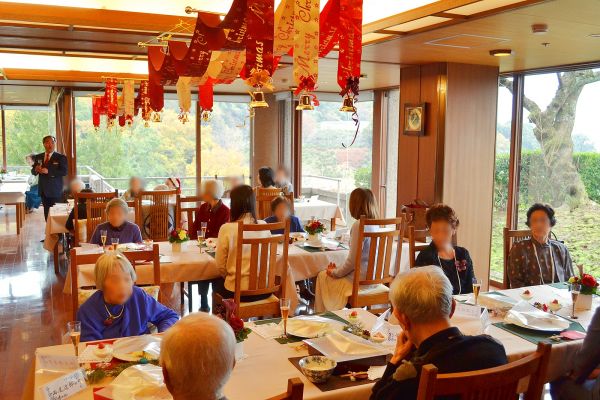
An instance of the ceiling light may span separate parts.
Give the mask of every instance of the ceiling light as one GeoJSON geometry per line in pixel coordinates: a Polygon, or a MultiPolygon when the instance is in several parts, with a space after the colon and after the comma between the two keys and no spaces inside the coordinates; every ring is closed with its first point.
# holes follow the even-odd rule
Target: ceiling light
{"type": "Polygon", "coordinates": [[[497,49],[495,50],[490,50],[490,52],[489,52],[491,56],[499,57],[503,57],[510,56],[514,54],[512,50],[508,49],[497,49]]]}
{"type": "Polygon", "coordinates": [[[547,33],[548,31],[548,25],[546,24],[533,24],[531,27],[532,33],[536,35],[542,35],[547,33]]]}
{"type": "Polygon", "coordinates": [[[600,33],[592,33],[594,34],[590,34],[589,37],[596,38],[600,38],[600,33]]]}

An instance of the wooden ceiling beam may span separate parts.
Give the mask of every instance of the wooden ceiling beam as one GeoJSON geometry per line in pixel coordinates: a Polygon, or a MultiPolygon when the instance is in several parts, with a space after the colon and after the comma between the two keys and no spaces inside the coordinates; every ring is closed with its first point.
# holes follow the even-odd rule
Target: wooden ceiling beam
{"type": "Polygon", "coordinates": [[[144,74],[112,73],[108,73],[100,71],[94,72],[70,71],[44,70],[18,69],[6,68],[4,70],[7,79],[12,80],[36,80],[40,81],[67,82],[83,82],[98,83],[99,77],[103,75],[110,76],[117,75],[121,78],[128,79],[148,79],[148,75],[144,74]]]}
{"type": "MultiPolygon", "coordinates": [[[[98,9],[91,9],[72,7],[27,4],[12,2],[0,2],[0,22],[7,24],[13,22],[20,24],[62,25],[68,27],[88,27],[106,30],[120,30],[128,32],[134,31],[149,32],[158,32],[167,31],[181,21],[195,25],[196,17],[189,17],[144,13],[98,9]]],[[[206,13],[206,18],[214,17],[214,14],[206,13]]]]}
{"type": "Polygon", "coordinates": [[[482,0],[443,0],[432,3],[392,16],[364,25],[362,33],[369,33],[416,20],[429,16],[478,2],[482,0]]]}

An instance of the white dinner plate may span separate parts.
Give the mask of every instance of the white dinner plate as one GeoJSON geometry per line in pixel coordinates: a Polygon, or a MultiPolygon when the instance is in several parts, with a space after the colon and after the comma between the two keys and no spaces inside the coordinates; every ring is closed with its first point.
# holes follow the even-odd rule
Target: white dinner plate
{"type": "Polygon", "coordinates": [[[342,331],[344,326],[342,323],[331,319],[318,316],[301,316],[288,319],[287,326],[287,333],[294,336],[302,338],[314,338],[319,337],[334,331],[342,331]]]}
{"type": "Polygon", "coordinates": [[[319,249],[324,247],[324,245],[322,241],[307,241],[302,244],[306,247],[316,248],[320,248],[319,249]]]}
{"type": "Polygon", "coordinates": [[[546,332],[559,332],[569,328],[570,322],[558,316],[540,311],[518,311],[510,310],[507,314],[504,321],[518,326],[527,329],[546,332]]]}

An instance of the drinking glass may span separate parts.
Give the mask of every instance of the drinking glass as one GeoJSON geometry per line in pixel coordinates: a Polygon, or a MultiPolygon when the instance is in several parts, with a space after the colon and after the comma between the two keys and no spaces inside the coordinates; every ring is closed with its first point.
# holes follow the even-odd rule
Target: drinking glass
{"type": "Polygon", "coordinates": [[[280,307],[281,315],[284,325],[284,332],[283,336],[287,338],[287,320],[289,315],[289,311],[291,303],[291,300],[288,298],[281,298],[280,301],[280,307]]]}
{"type": "Polygon", "coordinates": [[[206,237],[207,223],[208,222],[201,222],[201,226],[202,238],[204,239],[206,237]]]}
{"type": "Polygon", "coordinates": [[[101,240],[103,248],[105,247],[107,238],[107,230],[101,230],[100,232],[101,240]]]}
{"type": "Polygon", "coordinates": [[[67,333],[74,347],[75,351],[75,355],[78,356],[79,354],[79,350],[78,348],[80,340],[81,328],[81,322],[79,321],[69,321],[71,322],[67,322],[67,333]]]}
{"type": "Polygon", "coordinates": [[[482,282],[481,279],[476,279],[478,278],[473,277],[472,282],[473,288],[474,302],[476,306],[478,303],[478,298],[480,291],[482,282]]]}
{"type": "Polygon", "coordinates": [[[575,310],[576,302],[580,293],[581,288],[581,284],[576,283],[572,283],[574,284],[571,284],[569,289],[571,294],[572,302],[572,314],[570,317],[571,319],[575,319],[579,318],[575,315],[575,310]]]}
{"type": "Polygon", "coordinates": [[[113,247],[113,250],[117,250],[117,247],[119,243],[119,238],[117,238],[113,237],[112,239],[111,237],[111,243],[113,247]]]}

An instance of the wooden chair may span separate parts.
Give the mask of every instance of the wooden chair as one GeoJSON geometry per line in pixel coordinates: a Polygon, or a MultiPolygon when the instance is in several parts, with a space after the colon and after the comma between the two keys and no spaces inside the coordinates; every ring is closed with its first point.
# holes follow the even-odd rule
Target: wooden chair
{"type": "MultiPolygon", "coordinates": [[[[271,201],[277,197],[286,195],[278,188],[265,188],[257,187],[255,190],[256,201],[257,205],[257,218],[263,220],[271,215],[271,201]]],[[[293,207],[293,193],[291,203],[293,207]]]]}
{"type": "MultiPolygon", "coordinates": [[[[130,214],[132,211],[134,215],[134,220],[133,220],[136,225],[138,224],[138,220],[140,217],[139,215],[140,211],[137,203],[135,200],[126,201],[126,202],[130,210],[130,214]]],[[[138,225],[139,226],[141,232],[142,227],[138,225]]]]}
{"type": "Polygon", "coordinates": [[[524,400],[537,400],[541,399],[550,357],[551,345],[546,343],[539,343],[536,352],[515,362],[501,366],[477,371],[443,374],[438,375],[436,366],[430,364],[423,366],[421,372],[417,400],[433,400],[435,396],[456,396],[464,400],[489,399],[517,399],[519,381],[524,378],[529,377],[528,387],[524,396],[524,400]]]}
{"type": "Polygon", "coordinates": [[[176,204],[175,221],[175,226],[179,227],[182,226],[182,215],[186,214],[187,227],[183,227],[189,231],[193,226],[194,219],[195,213],[200,207],[203,202],[200,196],[178,196],[176,204]]]}
{"type": "Polygon", "coordinates": [[[95,230],[98,225],[107,221],[106,208],[107,203],[112,199],[118,197],[118,191],[113,192],[103,193],[74,193],[74,233],[74,246],[79,246],[80,241],[89,242],[95,230]],[[86,219],[80,219],[78,213],[78,205],[81,200],[86,202],[86,219]],[[81,229],[85,226],[85,235],[82,235],[81,229]],[[85,220],[85,225],[83,224],[83,220],[85,220]]]}
{"type": "Polygon", "coordinates": [[[503,233],[503,255],[504,277],[504,288],[510,288],[510,282],[508,272],[508,266],[510,250],[514,244],[531,238],[531,232],[529,229],[523,230],[511,230],[504,226],[503,233]]]}
{"type": "Polygon", "coordinates": [[[136,200],[139,213],[137,222],[144,236],[156,241],[164,241],[168,240],[170,232],[175,226],[175,215],[174,209],[177,203],[178,190],[159,190],[157,191],[141,191],[136,200]]]}
{"type": "Polygon", "coordinates": [[[358,243],[363,244],[365,238],[370,238],[369,257],[365,279],[361,279],[361,263],[362,251],[358,251],[356,255],[352,295],[349,302],[353,308],[385,304],[389,302],[389,292],[388,285],[393,281],[395,274],[399,273],[399,268],[402,251],[402,241],[404,225],[403,217],[384,219],[367,219],[362,215],[359,222],[359,234],[358,243]],[[361,293],[360,285],[381,285],[376,289],[372,289],[365,293],[361,293]],[[365,226],[394,227],[376,231],[365,231],[365,226]],[[396,244],[396,256],[393,271],[391,263],[391,256],[394,248],[396,244]]]}
{"type": "MultiPolygon", "coordinates": [[[[267,224],[245,224],[241,221],[238,222],[238,229],[236,243],[236,268],[234,298],[237,308],[239,318],[246,319],[253,317],[267,316],[272,315],[276,316],[280,315],[279,297],[286,298],[287,268],[290,222],[288,218],[286,222],[267,224]],[[248,289],[241,290],[242,262],[244,250],[244,245],[250,246],[250,259],[248,283],[248,289]],[[246,232],[269,232],[278,229],[284,229],[284,233],[260,238],[243,237],[246,232]],[[277,267],[278,263],[277,256],[278,244],[283,241],[283,250],[281,256],[282,269],[280,279],[276,280],[277,267]],[[265,295],[272,294],[268,299],[251,302],[241,302],[241,296],[265,295]]],[[[215,293],[213,297],[216,304],[222,303],[222,297],[215,293]]]]}
{"type": "Polygon", "coordinates": [[[266,400],[303,400],[303,393],[304,385],[300,378],[289,378],[288,381],[288,387],[286,392],[282,394],[272,397],[266,400]]]}
{"type": "MultiPolygon", "coordinates": [[[[73,318],[75,321],[78,308],[93,292],[88,293],[88,297],[84,296],[80,299],[80,287],[78,281],[79,265],[94,265],[98,259],[104,253],[82,254],[77,254],[76,249],[71,249],[70,264],[71,291],[73,318]]],[[[143,287],[144,289],[148,288],[147,292],[159,294],[158,288],[160,287],[160,260],[159,245],[155,243],[152,250],[123,252],[122,254],[130,261],[135,270],[138,265],[151,262],[153,266],[153,279],[152,286],[143,287]]]]}

